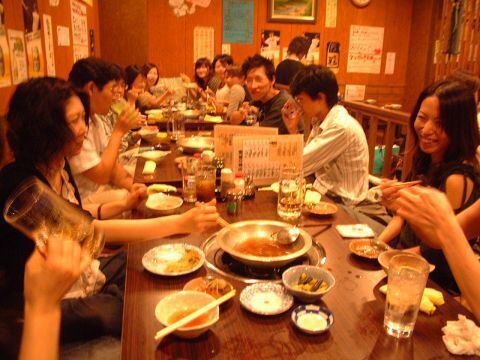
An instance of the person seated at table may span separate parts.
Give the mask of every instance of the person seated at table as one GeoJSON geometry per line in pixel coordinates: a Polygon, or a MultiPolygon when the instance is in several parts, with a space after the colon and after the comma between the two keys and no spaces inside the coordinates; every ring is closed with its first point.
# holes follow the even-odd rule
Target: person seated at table
{"type": "MultiPolygon", "coordinates": [[[[86,203],[94,203],[98,202],[95,198],[96,194],[101,192],[100,185],[108,184],[121,189],[132,190],[133,178],[117,160],[118,151],[122,143],[122,138],[130,129],[139,127],[145,120],[135,109],[127,104],[116,120],[111,136],[107,138],[107,132],[105,128],[105,122],[97,117],[108,114],[113,102],[113,90],[116,84],[116,74],[112,69],[112,65],[98,58],[90,57],[76,61],[69,75],[69,81],[75,86],[88,94],[90,104],[89,115],[91,120],[83,146],[80,153],[69,159],[72,172],[78,185],[82,201],[86,203]]],[[[111,193],[112,199],[125,198],[126,192],[111,193]]]]}
{"type": "MultiPolygon", "coordinates": [[[[259,126],[274,127],[278,128],[279,134],[288,134],[288,131],[282,119],[282,109],[286,102],[292,97],[284,90],[279,90],[274,88],[275,80],[275,70],[273,62],[257,54],[246,59],[242,66],[242,70],[246,78],[246,83],[249,91],[252,98],[252,102],[243,104],[242,108],[231,115],[231,124],[240,124],[244,122],[248,113],[256,113],[259,126]]],[[[298,126],[299,131],[303,131],[303,119],[299,119],[298,126]]]]}
{"type": "Polygon", "coordinates": [[[335,200],[346,205],[357,205],[365,199],[368,188],[368,162],[369,158],[368,147],[364,131],[358,121],[349,115],[347,110],[343,106],[338,104],[338,84],[334,73],[325,66],[310,65],[300,70],[295,77],[290,87],[291,94],[295,97],[285,107],[283,119],[288,132],[293,134],[298,132],[298,123],[302,117],[302,111],[305,117],[311,119],[312,129],[303,151],[303,170],[305,176],[315,174],[314,188],[323,194],[327,193],[335,200]],[[298,106],[300,111],[294,110],[298,106]]]}
{"type": "MultiPolygon", "coordinates": [[[[422,185],[434,187],[445,193],[456,214],[473,204],[480,196],[480,188],[479,165],[475,156],[476,150],[480,143],[474,98],[472,92],[463,84],[459,82],[444,80],[435,83],[425,89],[420,95],[410,117],[410,127],[412,131],[415,147],[412,169],[409,180],[422,180],[422,185]]],[[[420,241],[413,231],[409,223],[405,221],[403,217],[397,214],[379,236],[379,240],[390,244],[397,248],[420,252],[428,261],[437,267],[430,277],[447,290],[454,293],[458,292],[458,287],[444,257],[440,251],[431,248],[420,241]]],[[[387,202],[392,195],[387,188],[396,186],[395,181],[383,185],[382,189],[387,202]]]]}
{"type": "Polygon", "coordinates": [[[233,58],[229,55],[225,54],[221,54],[214,57],[212,64],[212,69],[214,73],[210,86],[213,92],[214,93],[210,95],[214,95],[217,102],[226,102],[228,95],[228,88],[225,82],[225,74],[227,67],[234,64],[233,58]]]}
{"type": "Polygon", "coordinates": [[[309,47],[309,40],[303,36],[295,36],[289,44],[287,51],[287,57],[278,64],[275,72],[276,84],[276,88],[282,90],[289,90],[289,87],[294,77],[304,66],[302,60],[306,57],[309,47]]]}
{"type": "MultiPolygon", "coordinates": [[[[194,81],[197,86],[197,89],[187,89],[189,92],[191,97],[195,99],[200,99],[206,100],[207,96],[206,92],[209,88],[211,92],[214,95],[214,90],[217,85],[216,83],[217,79],[213,75],[212,66],[210,60],[205,57],[197,59],[194,65],[194,81]]],[[[180,76],[184,83],[191,83],[192,81],[188,75],[181,73],[180,76]]]]}
{"type": "MultiPolygon", "coordinates": [[[[3,209],[7,200],[25,180],[35,178],[52,188],[62,199],[84,209],[97,218],[93,222],[94,228],[104,234],[106,243],[125,243],[163,237],[178,233],[199,232],[216,225],[218,216],[215,206],[208,204],[196,207],[180,215],[141,220],[101,220],[117,210],[111,203],[87,205],[83,203],[69,169],[68,159],[82,151],[89,117],[89,98],[66,81],[55,78],[35,78],[19,85],[11,97],[7,117],[8,124],[7,137],[15,158],[14,162],[3,168],[0,173],[0,207],[3,209]]],[[[118,336],[121,331],[125,266],[125,255],[121,252],[115,255],[104,257],[95,261],[94,267],[91,271],[98,286],[83,293],[81,298],[76,297],[62,300],[62,340],[70,341],[96,337],[106,334],[118,336]]],[[[21,296],[25,263],[34,250],[35,243],[10,225],[1,217],[0,222],[0,266],[5,269],[7,293],[11,298],[22,300],[21,296]]],[[[142,197],[131,197],[135,207],[142,197]]],[[[15,301],[14,304],[21,305],[21,301],[15,301]]]]}
{"type": "Polygon", "coordinates": [[[461,292],[462,297],[466,301],[476,318],[480,321],[480,287],[477,282],[480,277],[480,263],[477,255],[473,252],[467,238],[480,237],[480,199],[456,216],[449,199],[444,193],[435,189],[416,186],[400,190],[397,202],[398,208],[397,214],[407,220],[421,240],[432,249],[440,249],[445,257],[461,292]]]}
{"type": "Polygon", "coordinates": [[[132,97],[136,97],[136,101],[135,103],[142,111],[146,109],[157,108],[166,102],[167,98],[175,92],[171,90],[167,90],[160,96],[156,96],[152,94],[147,90],[147,79],[143,70],[139,66],[135,65],[130,65],[125,68],[125,76],[127,87],[127,93],[133,93],[132,97]]]}
{"type": "Polygon", "coordinates": [[[245,99],[245,90],[243,86],[244,80],[244,76],[242,70],[239,66],[235,65],[229,65],[226,70],[225,75],[225,81],[229,91],[226,101],[220,103],[213,99],[217,114],[226,114],[228,120],[234,112],[239,110],[245,99]]]}
{"type": "Polygon", "coordinates": [[[91,259],[78,243],[71,240],[52,237],[47,240],[45,253],[41,254],[36,248],[28,260],[25,267],[25,273],[24,292],[25,296],[24,319],[19,359],[23,360],[46,359],[58,359],[61,321],[61,300],[90,263],[91,259]]]}
{"type": "Polygon", "coordinates": [[[160,78],[158,68],[155,64],[151,63],[146,63],[142,68],[142,72],[144,75],[146,79],[146,85],[145,90],[151,93],[153,93],[152,88],[156,86],[157,86],[158,82],[160,78]]]}

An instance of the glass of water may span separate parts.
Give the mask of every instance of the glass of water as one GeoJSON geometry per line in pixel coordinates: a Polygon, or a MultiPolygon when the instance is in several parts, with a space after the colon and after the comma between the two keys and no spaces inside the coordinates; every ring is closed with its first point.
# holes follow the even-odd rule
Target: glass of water
{"type": "Polygon", "coordinates": [[[384,320],[384,328],[388,334],[398,338],[406,338],[410,337],[413,331],[424,289],[428,278],[429,270],[429,266],[427,262],[423,257],[413,254],[401,254],[395,256],[390,260],[388,274],[388,286],[384,320]]]}
{"type": "Polygon", "coordinates": [[[54,236],[79,242],[86,251],[94,258],[98,257],[104,247],[104,238],[102,233],[95,229],[92,218],[79,208],[70,203],[55,193],[52,189],[36,178],[32,177],[20,185],[16,191],[9,197],[6,203],[3,214],[6,221],[34,241],[40,252],[44,254],[46,243],[49,238],[54,236]]]}
{"type": "Polygon", "coordinates": [[[299,219],[301,215],[303,202],[303,175],[302,171],[294,167],[285,167],[281,173],[279,181],[279,188],[277,210],[278,215],[285,221],[295,221],[299,219]]]}

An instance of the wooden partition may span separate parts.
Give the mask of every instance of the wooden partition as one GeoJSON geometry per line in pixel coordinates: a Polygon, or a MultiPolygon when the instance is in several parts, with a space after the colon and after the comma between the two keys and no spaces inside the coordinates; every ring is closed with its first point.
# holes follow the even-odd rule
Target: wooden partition
{"type": "MultiPolygon", "coordinates": [[[[37,0],[40,14],[40,20],[43,28],[43,16],[45,14],[52,16],[52,27],[56,72],[56,76],[66,79],[73,64],[73,46],[57,46],[57,25],[69,27],[71,36],[70,0],[61,0],[58,6],[54,7],[49,5],[49,0],[37,0]]],[[[6,29],[24,30],[24,26],[21,0],[3,0],[5,15],[5,25],[6,29]]],[[[86,5],[87,11],[87,18],[88,30],[93,29],[95,42],[95,55],[100,57],[100,45],[98,9],[98,0],[93,0],[93,7],[86,5]]],[[[0,114],[4,114],[7,109],[9,99],[15,88],[13,85],[9,87],[0,88],[0,114]]],[[[45,46],[43,29],[42,27],[41,33],[44,61],[45,63],[45,46]]]]}
{"type": "Polygon", "coordinates": [[[369,150],[369,172],[372,173],[374,164],[375,150],[375,146],[384,146],[383,168],[381,174],[375,174],[384,177],[391,177],[396,174],[393,165],[396,164],[401,172],[401,178],[405,178],[409,173],[411,166],[412,138],[409,129],[409,118],[410,114],[400,111],[385,109],[373,105],[369,105],[361,102],[343,102],[349,113],[359,121],[366,133],[369,150]],[[398,156],[393,156],[392,149],[395,144],[400,145],[400,152],[398,156]]]}

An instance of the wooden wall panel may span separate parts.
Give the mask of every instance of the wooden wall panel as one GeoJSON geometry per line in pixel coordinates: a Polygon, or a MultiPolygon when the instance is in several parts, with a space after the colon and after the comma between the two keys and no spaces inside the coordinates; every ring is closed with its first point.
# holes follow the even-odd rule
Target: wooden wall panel
{"type": "MultiPolygon", "coordinates": [[[[340,70],[337,76],[342,90],[345,84],[367,84],[367,96],[376,97],[379,102],[403,102],[406,73],[409,50],[413,0],[373,0],[367,8],[357,8],[348,0],[338,0],[337,28],[325,28],[325,0],[318,0],[318,9],[317,24],[268,23],[267,18],[267,0],[255,0],[254,25],[254,44],[231,44],[232,55],[237,63],[241,63],[246,57],[260,51],[260,34],[263,29],[281,30],[281,49],[287,46],[292,38],[305,32],[321,32],[320,63],[325,64],[327,41],[339,41],[341,45],[340,70]],[[350,25],[355,25],[379,26],[385,28],[381,74],[364,74],[346,73],[350,25]],[[386,52],[396,52],[395,71],[393,75],[384,75],[386,52]]],[[[177,76],[181,71],[191,75],[193,71],[193,30],[195,26],[213,26],[215,30],[215,53],[221,52],[222,36],[222,0],[213,0],[207,9],[197,7],[195,14],[177,18],[173,12],[167,1],[147,0],[148,60],[160,65],[162,76],[177,76]]]]}
{"type": "Polygon", "coordinates": [[[100,28],[102,44],[104,44],[103,53],[103,59],[120,64],[124,67],[130,64],[144,64],[148,58],[147,52],[148,46],[148,33],[149,29],[146,25],[147,11],[146,0],[99,0],[99,13],[102,14],[101,19],[100,28]]]}
{"type": "MultiPolygon", "coordinates": [[[[48,0],[37,0],[41,17],[42,26],[43,26],[43,14],[49,14],[52,18],[52,24],[54,48],[56,71],[57,76],[66,79],[73,63],[73,46],[61,47],[57,46],[57,36],[56,29],[58,25],[71,27],[70,0],[60,0],[59,7],[51,7],[48,0]]],[[[3,0],[5,12],[5,25],[6,29],[24,30],[23,14],[20,0],[3,0]]],[[[87,20],[88,28],[94,30],[96,56],[101,56],[101,46],[99,22],[98,0],[94,0],[93,8],[87,5],[87,20]]],[[[0,88],[0,114],[6,114],[9,99],[14,90],[14,86],[4,88],[0,88]]],[[[45,61],[45,48],[43,31],[42,27],[42,40],[44,61],[45,61]]]]}

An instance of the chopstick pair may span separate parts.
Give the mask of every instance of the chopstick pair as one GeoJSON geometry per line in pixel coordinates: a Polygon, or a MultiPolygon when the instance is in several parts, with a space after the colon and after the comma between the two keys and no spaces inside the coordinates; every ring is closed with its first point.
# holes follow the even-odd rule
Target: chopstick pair
{"type": "MultiPolygon", "coordinates": [[[[422,182],[422,180],[414,180],[416,181],[403,182],[399,182],[395,184],[391,185],[391,187],[409,187],[421,184],[422,182]]],[[[373,190],[380,189],[380,185],[370,188],[372,189],[369,190],[373,190]]]]}
{"type": "Polygon", "coordinates": [[[217,306],[227,301],[231,298],[236,295],[236,290],[234,289],[229,292],[229,293],[202,307],[187,316],[168,326],[157,332],[154,339],[160,343],[164,337],[187,324],[205,313],[213,309],[217,306]]]}

